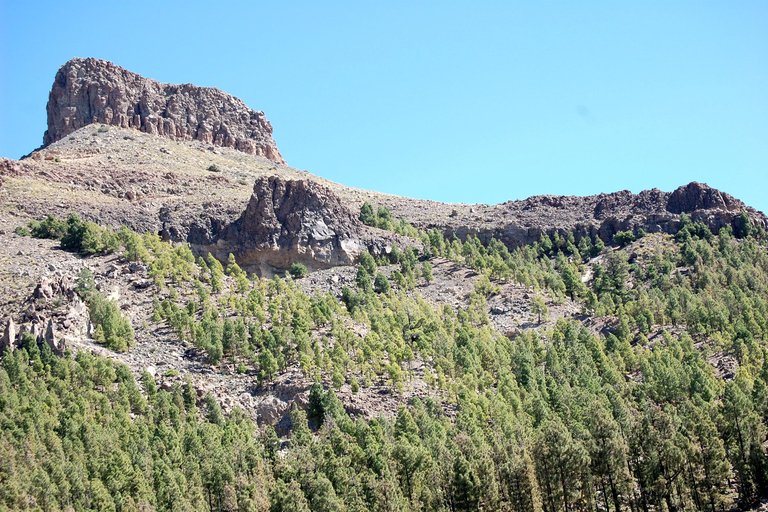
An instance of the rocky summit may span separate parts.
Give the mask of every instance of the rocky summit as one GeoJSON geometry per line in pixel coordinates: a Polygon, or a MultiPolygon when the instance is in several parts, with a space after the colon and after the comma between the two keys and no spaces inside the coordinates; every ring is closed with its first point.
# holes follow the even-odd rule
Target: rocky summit
{"type": "Polygon", "coordinates": [[[241,100],[214,88],[199,87],[189,84],[165,84],[146,78],[103,60],[75,58],[63,65],[56,74],[47,105],[48,129],[44,135],[43,144],[47,146],[84,126],[94,123],[137,129],[147,133],[177,140],[195,140],[217,146],[228,147],[250,154],[263,156],[276,162],[285,163],[272,137],[272,127],[262,111],[253,111],[241,100]]]}

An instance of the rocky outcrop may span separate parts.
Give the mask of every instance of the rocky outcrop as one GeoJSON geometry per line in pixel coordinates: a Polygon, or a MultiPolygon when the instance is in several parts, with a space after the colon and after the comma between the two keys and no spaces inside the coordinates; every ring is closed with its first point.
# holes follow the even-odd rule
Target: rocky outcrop
{"type": "Polygon", "coordinates": [[[91,122],[137,129],[150,134],[163,136],[176,140],[195,140],[216,146],[230,147],[249,154],[262,156],[279,163],[285,163],[272,138],[272,127],[263,112],[250,109],[243,101],[217,89],[185,84],[179,85],[165,84],[146,78],[103,60],[75,58],[63,65],[56,74],[47,105],[48,127],[42,143],[47,146],[91,122]]]}
{"type": "Polygon", "coordinates": [[[76,294],[74,290],[74,284],[72,279],[66,276],[58,275],[49,278],[43,275],[33,293],[34,300],[49,300],[56,296],[64,296],[68,300],[72,300],[76,298],[76,294]]]}
{"type": "Polygon", "coordinates": [[[365,227],[330,189],[310,180],[287,180],[277,176],[258,178],[254,185],[253,194],[245,210],[239,218],[227,226],[218,226],[210,231],[191,229],[188,239],[198,253],[210,252],[218,259],[225,261],[230,253],[234,254],[239,265],[245,270],[263,275],[269,275],[288,269],[292,263],[303,263],[310,270],[355,263],[363,251],[367,250],[376,256],[388,254],[398,237],[390,233],[365,227]]]}
{"type": "Polygon", "coordinates": [[[13,352],[16,346],[16,337],[17,335],[16,326],[12,318],[8,318],[3,322],[5,326],[3,330],[3,334],[0,338],[0,356],[7,351],[13,352]]]}
{"type": "Polygon", "coordinates": [[[666,210],[672,213],[692,213],[702,210],[720,210],[739,213],[746,207],[742,202],[727,194],[719,191],[704,184],[693,182],[690,184],[680,187],[668,196],[666,210]]]}
{"type": "Polygon", "coordinates": [[[542,195],[496,205],[455,205],[466,210],[461,211],[455,207],[450,214],[435,215],[436,207],[427,218],[418,210],[399,209],[397,203],[390,206],[395,216],[402,216],[421,229],[438,229],[448,236],[455,235],[463,239],[469,236],[477,236],[485,241],[493,237],[513,248],[538,241],[542,233],[574,233],[576,240],[583,236],[599,237],[608,243],[618,231],[635,231],[675,233],[679,225],[681,214],[685,213],[695,222],[702,222],[716,234],[723,226],[730,226],[738,232],[738,218],[743,210],[754,224],[768,229],[768,220],[766,216],[733,197],[701,183],[693,182],[670,193],[656,189],[646,190],[636,194],[626,191],[582,197],[542,195]]]}
{"type": "Polygon", "coordinates": [[[54,324],[53,319],[49,319],[47,324],[45,333],[44,337],[44,341],[48,344],[53,353],[60,356],[64,354],[65,346],[64,340],[57,332],[54,324]]]}

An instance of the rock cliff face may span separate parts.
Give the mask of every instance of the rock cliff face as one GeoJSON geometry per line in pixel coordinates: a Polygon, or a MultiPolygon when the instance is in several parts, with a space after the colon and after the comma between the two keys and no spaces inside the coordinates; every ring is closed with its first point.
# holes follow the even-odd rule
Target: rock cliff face
{"type": "Polygon", "coordinates": [[[246,153],[262,156],[279,163],[285,163],[272,137],[272,127],[263,112],[250,109],[243,101],[217,89],[184,84],[180,85],[165,84],[146,78],[103,60],[75,58],[63,65],[56,74],[47,105],[48,129],[44,135],[43,144],[47,146],[84,126],[95,122],[127,128],[134,128],[150,134],[162,136],[177,140],[196,140],[213,145],[233,148],[246,153]]]}
{"type": "MultiPolygon", "coordinates": [[[[189,231],[188,239],[195,250],[202,253],[211,252],[217,259],[225,261],[230,253],[234,254],[239,265],[247,271],[267,275],[286,270],[295,262],[303,263],[311,270],[356,263],[362,251],[367,250],[376,256],[388,254],[398,237],[391,233],[365,227],[330,189],[310,180],[287,180],[277,176],[258,178],[254,185],[253,194],[245,210],[237,220],[228,225],[206,231],[194,226],[189,231]]],[[[405,240],[400,240],[400,248],[409,243],[405,240]]]]}
{"type": "Polygon", "coordinates": [[[726,225],[738,230],[738,217],[743,210],[754,224],[768,229],[768,220],[766,216],[733,197],[701,183],[693,182],[670,192],[664,192],[657,189],[646,190],[636,194],[626,191],[582,197],[542,195],[496,205],[454,205],[450,214],[445,213],[446,207],[434,202],[431,208],[414,209],[400,204],[387,204],[396,216],[402,216],[421,229],[438,229],[448,236],[455,235],[463,239],[469,236],[476,236],[487,242],[492,236],[511,247],[517,247],[538,241],[541,233],[573,233],[577,239],[583,236],[599,237],[608,243],[618,231],[642,229],[649,233],[676,233],[681,214],[685,213],[695,222],[704,222],[715,234],[726,225]]]}

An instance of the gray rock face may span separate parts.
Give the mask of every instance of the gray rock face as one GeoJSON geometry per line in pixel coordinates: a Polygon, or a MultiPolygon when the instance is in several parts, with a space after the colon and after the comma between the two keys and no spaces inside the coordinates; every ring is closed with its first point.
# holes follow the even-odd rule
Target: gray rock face
{"type": "Polygon", "coordinates": [[[95,122],[127,128],[134,128],[147,133],[177,140],[196,140],[213,145],[233,148],[243,152],[262,156],[279,163],[285,163],[272,138],[272,127],[263,112],[250,109],[243,101],[215,88],[200,87],[189,84],[165,84],[146,78],[103,60],[74,58],[63,65],[56,74],[47,105],[48,129],[45,133],[43,144],[48,145],[84,126],[95,122]]]}
{"type": "Polygon", "coordinates": [[[455,235],[463,239],[475,235],[485,242],[494,237],[510,247],[517,247],[538,241],[541,234],[564,233],[573,232],[577,240],[583,236],[598,237],[608,243],[618,231],[642,229],[649,233],[675,233],[679,225],[681,214],[685,213],[695,222],[705,223],[714,234],[727,225],[738,230],[738,218],[742,209],[754,224],[768,229],[768,218],[761,212],[747,206],[739,200],[704,184],[693,182],[670,193],[656,189],[646,190],[636,194],[626,191],[582,197],[542,195],[492,206],[475,205],[468,216],[445,215],[434,220],[417,217],[408,219],[418,228],[427,229],[436,228],[448,236],[455,235]]]}
{"type": "MultiPolygon", "coordinates": [[[[303,263],[310,270],[354,264],[364,250],[376,255],[388,254],[398,238],[395,234],[365,227],[329,188],[308,180],[286,180],[277,176],[256,179],[251,200],[242,214],[234,223],[211,230],[190,230],[189,241],[198,253],[211,252],[217,259],[225,261],[230,253],[234,254],[239,265],[247,271],[266,276],[288,269],[294,262],[303,263]]],[[[401,240],[401,247],[408,242],[401,240]]]]}
{"type": "Polygon", "coordinates": [[[16,337],[17,335],[15,323],[13,322],[12,318],[7,318],[5,321],[5,326],[2,337],[0,337],[0,356],[6,351],[13,352],[16,346],[16,337]]]}
{"type": "Polygon", "coordinates": [[[667,211],[678,214],[683,213],[691,213],[701,210],[720,210],[739,213],[745,206],[742,202],[727,194],[702,184],[693,182],[687,185],[682,186],[677,189],[668,196],[667,211]]]}
{"type": "Polygon", "coordinates": [[[63,338],[59,336],[57,332],[54,324],[53,319],[49,319],[44,336],[44,340],[48,345],[51,349],[53,353],[60,356],[64,354],[65,348],[65,342],[63,338]]]}

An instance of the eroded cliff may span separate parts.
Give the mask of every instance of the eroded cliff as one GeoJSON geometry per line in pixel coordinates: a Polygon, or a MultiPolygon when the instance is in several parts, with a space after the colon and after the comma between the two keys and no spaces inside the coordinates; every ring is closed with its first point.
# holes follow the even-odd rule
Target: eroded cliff
{"type": "Polygon", "coordinates": [[[135,129],[177,140],[196,140],[216,146],[229,147],[250,154],[262,156],[279,163],[285,163],[272,137],[272,127],[263,112],[250,109],[243,101],[215,88],[201,87],[190,84],[164,84],[129,71],[110,62],[89,58],[74,58],[63,65],[56,74],[47,105],[48,125],[43,142],[46,146],[91,123],[97,123],[135,129]]]}

